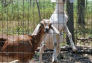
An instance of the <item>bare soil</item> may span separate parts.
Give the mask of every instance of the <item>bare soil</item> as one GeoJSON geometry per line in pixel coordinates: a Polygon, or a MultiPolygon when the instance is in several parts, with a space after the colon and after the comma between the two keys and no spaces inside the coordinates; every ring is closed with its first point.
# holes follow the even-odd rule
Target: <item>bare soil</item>
{"type": "MultiPolygon", "coordinates": [[[[71,52],[67,51],[63,51],[65,52],[61,52],[58,57],[59,63],[92,63],[92,55],[90,54],[91,55],[87,54],[79,54],[73,53],[70,51],[71,52]]],[[[51,63],[51,53],[44,53],[43,56],[43,63],[51,63]]]]}
{"type": "MultiPolygon", "coordinates": [[[[92,55],[90,54],[91,55],[85,54],[79,54],[73,53],[70,51],[71,52],[67,51],[63,51],[65,52],[61,52],[58,57],[59,63],[92,63],[92,55]]],[[[52,53],[48,52],[49,53],[43,53],[43,63],[51,63],[51,59],[52,53]]],[[[8,62],[13,61],[13,58],[8,58],[0,56],[0,63],[5,63],[3,62],[7,63],[8,62]]],[[[39,55],[35,55],[34,58],[29,62],[32,63],[39,63],[39,59],[38,61],[39,55]]]]}

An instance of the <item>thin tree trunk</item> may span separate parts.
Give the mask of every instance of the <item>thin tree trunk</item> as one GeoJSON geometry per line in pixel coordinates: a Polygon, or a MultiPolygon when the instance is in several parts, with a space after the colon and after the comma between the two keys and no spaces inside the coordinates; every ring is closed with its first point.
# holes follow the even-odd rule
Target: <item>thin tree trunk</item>
{"type": "Polygon", "coordinates": [[[78,25],[80,31],[82,32],[83,36],[84,38],[85,36],[85,11],[86,3],[85,5],[86,1],[87,0],[78,0],[78,23],[79,27],[78,25]]]}
{"type": "MultiPolygon", "coordinates": [[[[68,19],[68,23],[67,24],[70,31],[71,32],[73,41],[75,41],[74,38],[74,24],[73,11],[73,4],[72,2],[71,4],[69,0],[67,0],[67,9],[68,19]]],[[[70,44],[70,42],[68,36],[67,38],[67,44],[71,45],[70,44]]]]}
{"type": "Polygon", "coordinates": [[[83,0],[78,0],[78,24],[83,27],[85,26],[85,2],[87,1],[83,0]]]}

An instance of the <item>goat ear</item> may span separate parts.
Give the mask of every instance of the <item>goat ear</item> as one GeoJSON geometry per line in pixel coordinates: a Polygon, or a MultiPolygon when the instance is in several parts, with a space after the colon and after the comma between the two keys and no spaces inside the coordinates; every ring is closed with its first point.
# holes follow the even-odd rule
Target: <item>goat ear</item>
{"type": "Polygon", "coordinates": [[[57,34],[61,34],[60,33],[52,24],[51,26],[52,30],[57,34]]]}
{"type": "Polygon", "coordinates": [[[39,29],[41,25],[42,24],[38,24],[35,29],[33,33],[31,34],[33,35],[37,35],[38,31],[39,33],[39,29]]]}

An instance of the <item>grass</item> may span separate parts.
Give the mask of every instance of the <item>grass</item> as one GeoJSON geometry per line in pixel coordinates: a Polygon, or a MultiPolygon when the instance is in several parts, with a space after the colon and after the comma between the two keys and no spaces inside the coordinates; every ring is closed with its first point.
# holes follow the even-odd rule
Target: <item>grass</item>
{"type": "MultiPolygon", "coordinates": [[[[14,3],[7,6],[6,7],[2,7],[2,5],[0,5],[1,10],[0,10],[1,12],[0,12],[0,20],[6,20],[7,21],[8,20],[8,21],[17,21],[17,20],[24,20],[25,21],[29,19],[31,21],[36,18],[37,22],[39,20],[39,17],[38,17],[38,9],[37,8],[36,2],[32,2],[31,3],[26,1],[24,2],[24,5],[23,2],[19,2],[18,4],[17,2],[14,3]]],[[[49,2],[46,3],[45,4],[43,4],[43,1],[42,2],[40,2],[39,6],[40,6],[40,10],[42,15],[42,18],[44,18],[45,17],[45,18],[48,18],[52,11],[53,12],[53,8],[52,8],[53,5],[52,4],[49,4],[49,2]],[[44,14],[45,16],[43,16],[44,14]],[[49,4],[49,5],[48,4],[49,4]],[[44,9],[44,10],[43,10],[44,9]],[[45,13],[44,12],[45,12],[45,13]],[[47,16],[47,17],[46,17],[47,16]]]]}
{"type": "MultiPolygon", "coordinates": [[[[39,21],[38,9],[36,3],[37,2],[30,2],[32,3],[25,1],[24,0],[24,5],[22,0],[19,1],[18,2],[16,1],[13,3],[12,3],[5,7],[2,6],[1,1],[0,4],[0,24],[1,24],[0,28],[0,32],[1,34],[3,30],[3,33],[12,34],[16,34],[17,33],[21,34],[30,32],[31,34],[36,25],[39,21]],[[3,22],[4,26],[2,24],[3,22]]],[[[41,1],[39,4],[41,13],[42,20],[44,18],[49,18],[51,14],[53,11],[53,5],[48,1],[47,3],[43,4],[41,4],[45,1],[41,1]]]]}
{"type": "MultiPolygon", "coordinates": [[[[31,0],[24,0],[24,2],[23,4],[23,0],[13,0],[14,2],[10,4],[9,5],[4,7],[4,5],[3,7],[0,0],[0,33],[4,32],[2,33],[13,34],[24,34],[28,33],[26,34],[32,33],[35,27],[39,21],[38,9],[37,8],[36,2],[35,2],[32,0],[32,2],[29,1],[31,0]],[[3,22],[3,26],[2,24],[3,22]]],[[[75,30],[75,34],[76,32],[78,36],[83,36],[84,34],[84,33],[88,35],[88,36],[92,36],[92,28],[91,30],[92,26],[92,19],[91,21],[92,17],[91,19],[92,13],[92,9],[91,4],[92,3],[88,2],[88,5],[86,9],[86,17],[85,15],[86,19],[85,17],[86,23],[86,29],[82,30],[81,29],[79,30],[77,22],[77,4],[75,1],[74,6],[74,18],[75,30]]],[[[42,20],[44,18],[50,18],[50,17],[54,10],[55,5],[53,2],[53,4],[49,1],[51,0],[38,0],[40,1],[39,4],[40,9],[41,13],[42,20]]]]}

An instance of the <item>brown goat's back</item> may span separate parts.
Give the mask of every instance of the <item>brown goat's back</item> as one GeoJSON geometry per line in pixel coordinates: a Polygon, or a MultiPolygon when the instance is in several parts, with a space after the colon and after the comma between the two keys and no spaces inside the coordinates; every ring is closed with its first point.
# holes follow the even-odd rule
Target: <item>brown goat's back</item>
{"type": "MultiPolygon", "coordinates": [[[[18,35],[20,36],[16,35],[14,36],[8,36],[8,37],[3,46],[1,49],[1,51],[0,55],[6,56],[13,57],[16,59],[17,59],[24,61],[28,61],[26,60],[31,59],[34,53],[32,43],[31,44],[32,37],[27,35],[18,35]],[[2,53],[2,54],[1,55],[1,53],[2,53]]],[[[0,40],[0,42],[1,42],[1,41],[0,40]]]]}

